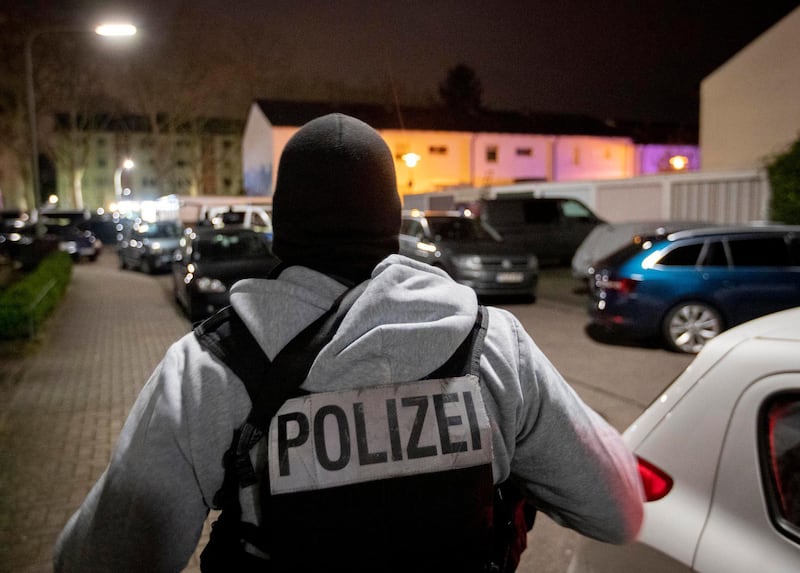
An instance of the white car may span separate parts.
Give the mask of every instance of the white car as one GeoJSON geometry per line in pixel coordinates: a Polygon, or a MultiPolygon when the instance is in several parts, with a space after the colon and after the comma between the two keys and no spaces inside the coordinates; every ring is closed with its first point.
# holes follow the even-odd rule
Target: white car
{"type": "Polygon", "coordinates": [[[800,570],[800,306],[748,322],[723,333],[709,342],[685,370],[623,434],[626,442],[639,459],[647,498],[644,524],[637,541],[620,547],[584,539],[570,562],[569,573],[667,572],[782,573],[800,570]]]}

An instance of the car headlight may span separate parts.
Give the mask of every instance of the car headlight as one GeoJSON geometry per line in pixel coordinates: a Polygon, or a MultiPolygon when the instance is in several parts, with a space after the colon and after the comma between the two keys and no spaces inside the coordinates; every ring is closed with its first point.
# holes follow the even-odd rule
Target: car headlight
{"type": "Polygon", "coordinates": [[[158,252],[161,250],[161,246],[159,242],[155,241],[151,243],[150,243],[149,247],[152,252],[158,252]]]}
{"type": "Polygon", "coordinates": [[[218,279],[206,277],[202,277],[196,280],[197,291],[207,293],[221,293],[226,291],[228,287],[218,279]]]}
{"type": "Polygon", "coordinates": [[[538,258],[534,255],[532,255],[528,257],[527,264],[528,269],[534,270],[538,270],[538,258]]]}
{"type": "Polygon", "coordinates": [[[474,255],[461,255],[457,256],[453,256],[452,260],[454,264],[459,267],[468,269],[473,270],[481,270],[483,267],[482,261],[480,256],[474,255]]]}

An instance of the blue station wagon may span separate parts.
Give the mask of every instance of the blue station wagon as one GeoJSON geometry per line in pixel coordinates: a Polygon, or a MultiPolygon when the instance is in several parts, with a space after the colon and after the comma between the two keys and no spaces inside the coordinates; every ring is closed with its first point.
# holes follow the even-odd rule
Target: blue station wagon
{"type": "Polygon", "coordinates": [[[638,236],[629,244],[596,264],[594,279],[590,283],[589,313],[594,323],[642,337],[661,337],[672,350],[696,354],[706,342],[724,330],[753,318],[800,305],[800,226],[770,226],[713,227],[676,232],[661,238],[638,236]]]}

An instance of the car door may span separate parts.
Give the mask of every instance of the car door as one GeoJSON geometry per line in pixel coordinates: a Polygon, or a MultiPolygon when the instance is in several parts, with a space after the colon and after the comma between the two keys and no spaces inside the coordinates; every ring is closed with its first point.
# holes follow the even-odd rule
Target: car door
{"type": "MultiPolygon", "coordinates": [[[[774,573],[800,570],[800,491],[798,487],[800,479],[800,373],[795,360],[792,371],[771,375],[753,381],[742,393],[732,413],[720,456],[710,511],[698,543],[693,566],[694,571],[724,571],[728,573],[774,573]],[[783,465],[788,453],[794,456],[790,466],[783,465]]],[[[765,351],[759,355],[759,360],[769,361],[771,357],[781,355],[764,346],[765,351]]],[[[797,345],[790,342],[770,341],[774,344],[797,345]]]]}
{"type": "Polygon", "coordinates": [[[728,238],[726,242],[730,253],[732,268],[727,279],[728,284],[727,295],[730,307],[734,313],[736,323],[795,306],[800,305],[800,266],[793,266],[790,259],[789,240],[782,233],[765,236],[728,238]]]}

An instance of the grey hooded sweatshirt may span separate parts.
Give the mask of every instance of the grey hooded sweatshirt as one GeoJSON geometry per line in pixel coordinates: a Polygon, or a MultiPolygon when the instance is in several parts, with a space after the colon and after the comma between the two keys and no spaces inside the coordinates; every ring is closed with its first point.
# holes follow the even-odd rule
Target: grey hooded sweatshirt
{"type": "MultiPolygon", "coordinates": [[[[222,457],[236,428],[246,420],[251,404],[244,386],[225,365],[204,351],[191,332],[171,346],[143,389],[124,426],[109,465],[80,508],[69,521],[56,543],[55,571],[181,571],[195,550],[214,495],[223,481],[222,457]]],[[[558,523],[599,540],[620,544],[634,539],[642,520],[642,491],[634,459],[615,430],[583,403],[510,313],[492,307],[480,365],[480,386],[493,434],[493,476],[496,484],[514,474],[525,486],[534,504],[558,523]]],[[[302,388],[317,392],[418,380],[445,362],[472,329],[478,305],[474,292],[433,267],[393,254],[375,268],[370,284],[346,316],[333,340],[320,352],[302,388]]],[[[345,287],[329,277],[303,267],[289,267],[275,280],[249,279],[238,282],[231,291],[231,302],[270,359],[290,340],[327,309],[345,287]]],[[[241,494],[244,520],[257,521],[251,491],[245,489],[241,494]]]]}

